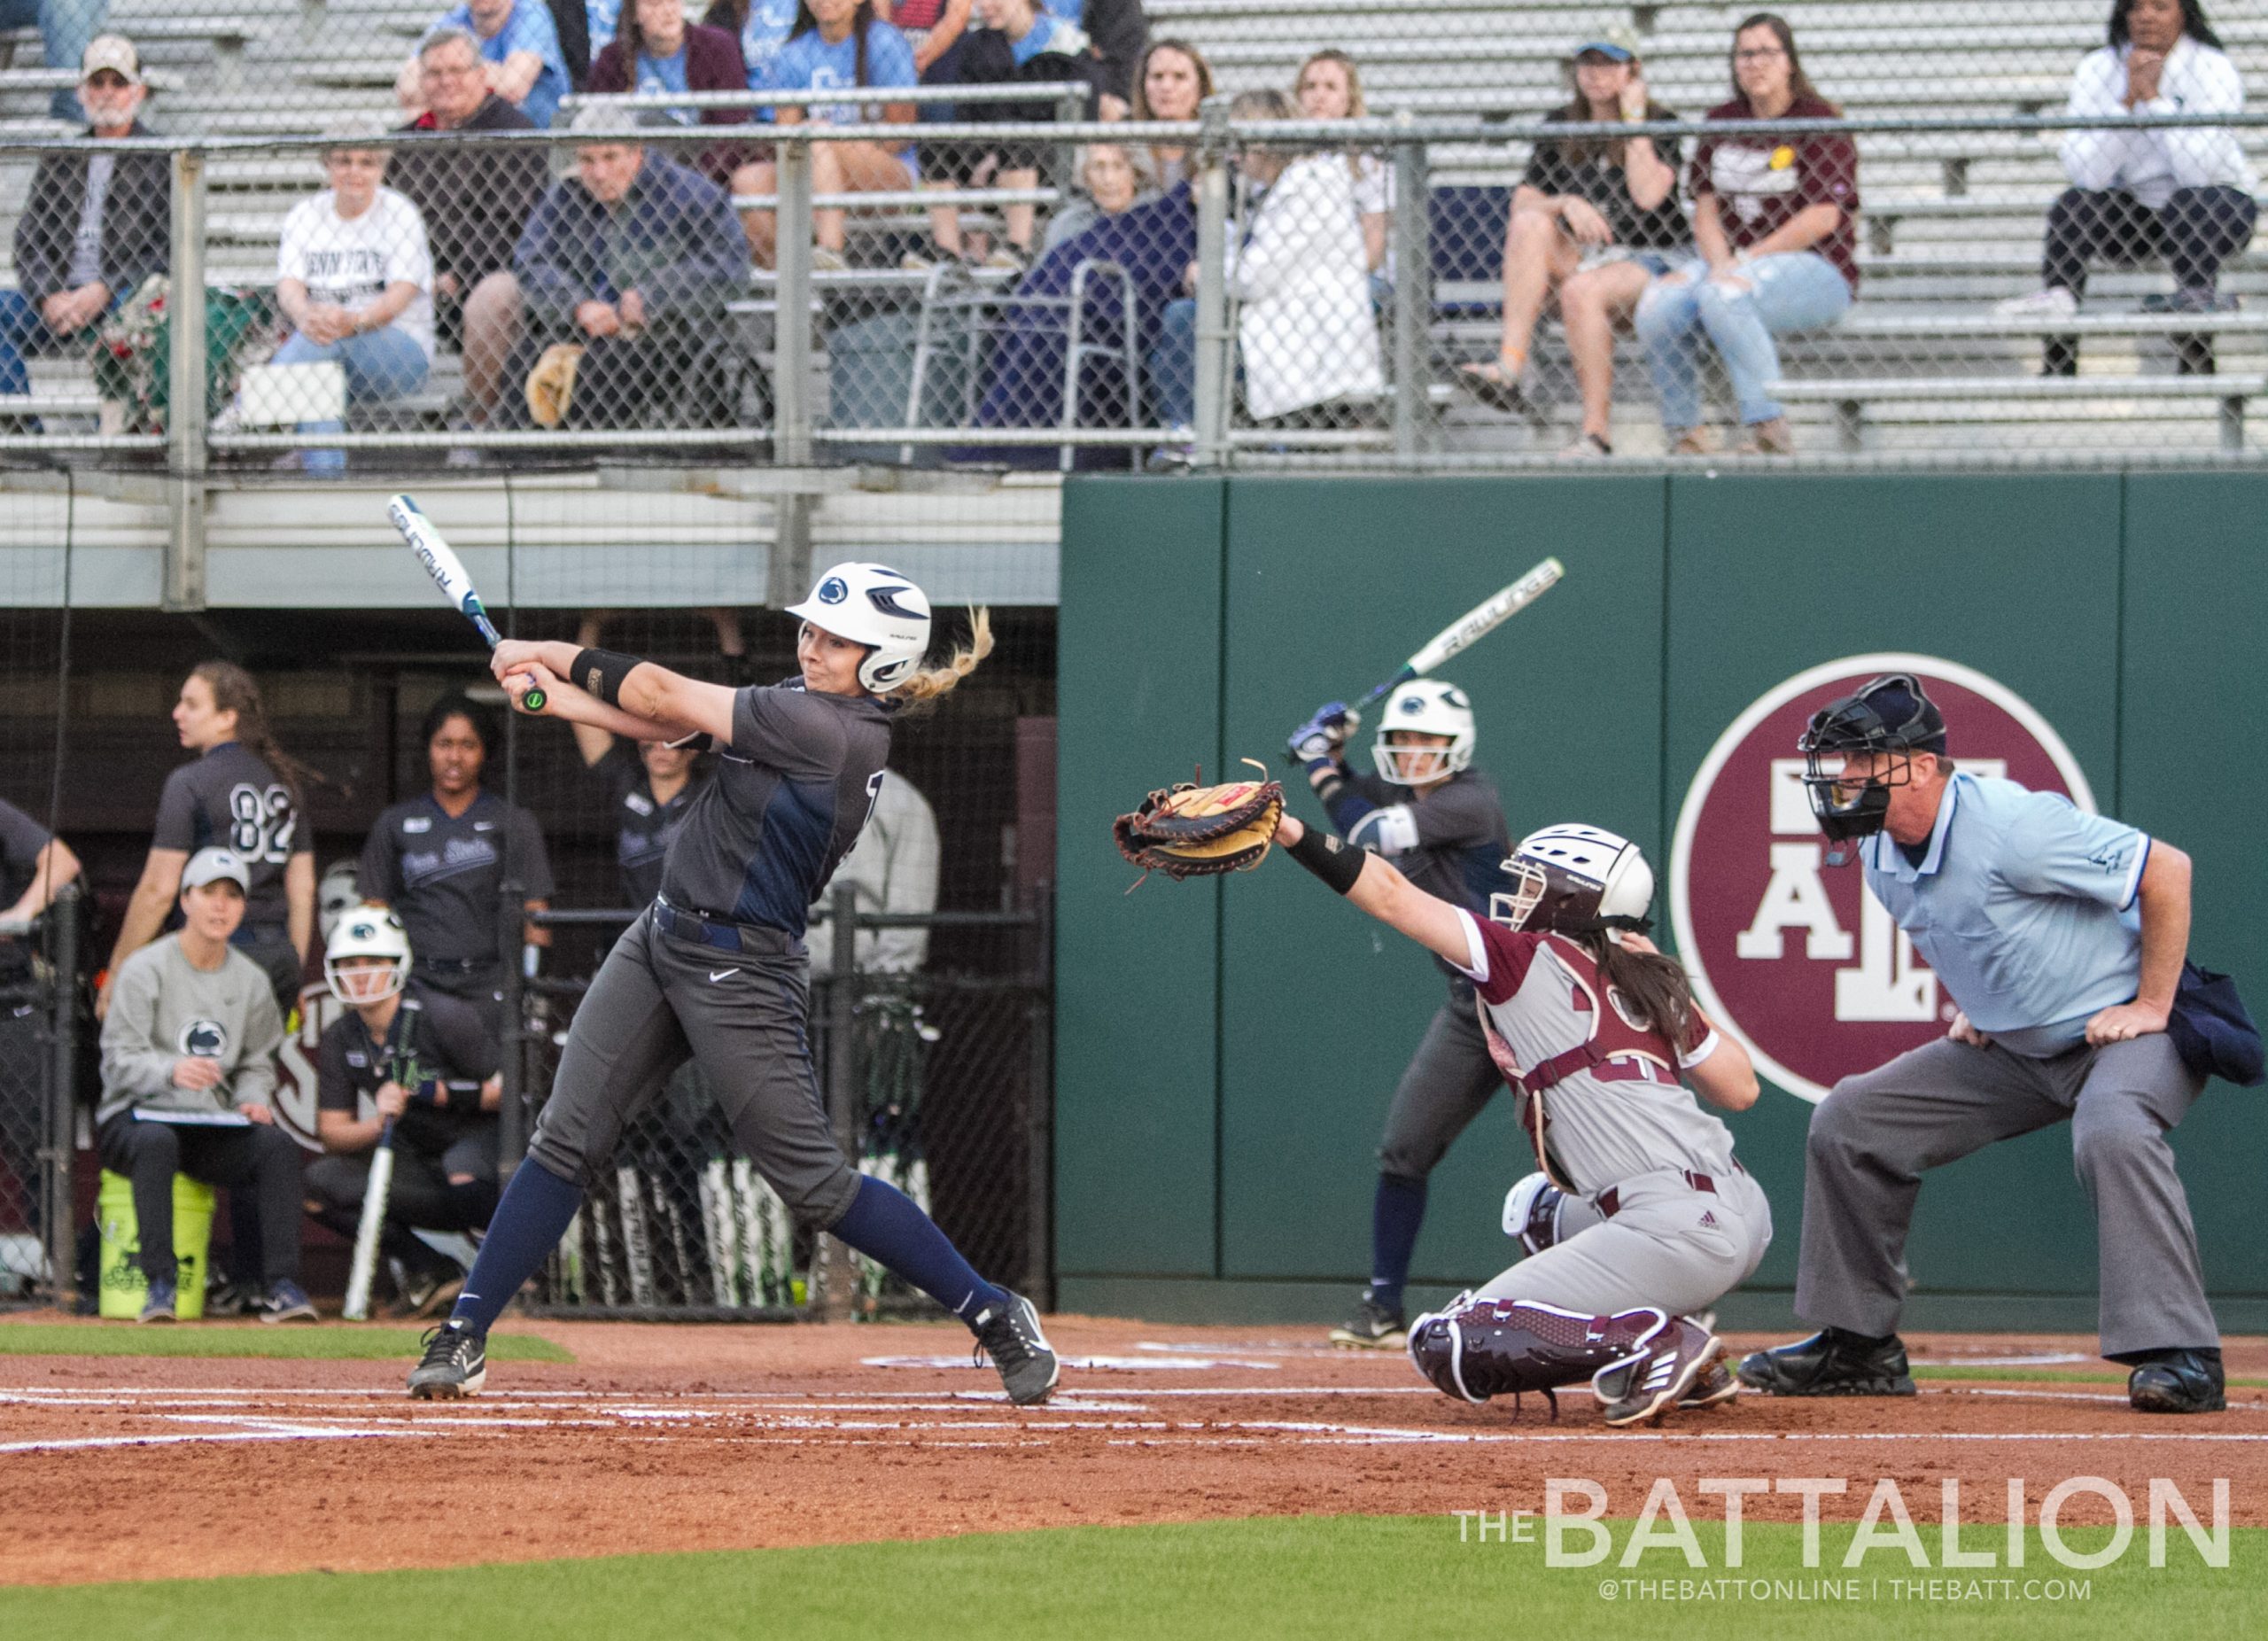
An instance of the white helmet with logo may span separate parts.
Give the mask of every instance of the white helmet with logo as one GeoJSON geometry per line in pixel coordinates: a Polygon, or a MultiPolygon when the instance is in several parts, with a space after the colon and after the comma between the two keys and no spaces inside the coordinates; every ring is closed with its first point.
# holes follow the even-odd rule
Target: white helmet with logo
{"type": "Polygon", "coordinates": [[[324,873],[318,886],[318,929],[327,943],[338,922],[346,913],[362,904],[359,886],[359,865],[354,859],[343,859],[333,863],[324,873]]]}
{"type": "Polygon", "coordinates": [[[358,905],[340,919],[327,940],[323,963],[324,977],[333,994],[352,1007],[377,1004],[399,992],[406,983],[411,965],[411,948],[404,926],[392,910],[358,905]],[[386,968],[341,968],[345,959],[385,959],[386,968]]]}
{"type": "Polygon", "coordinates": [[[808,599],[786,611],[832,634],[869,647],[871,652],[858,668],[858,681],[870,691],[881,695],[904,682],[919,665],[928,649],[932,616],[926,595],[907,578],[883,564],[846,561],[823,572],[808,599]]]}
{"type": "Polygon", "coordinates": [[[1469,767],[1477,742],[1477,728],[1468,696],[1457,687],[1435,678],[1406,682],[1391,694],[1379,719],[1372,753],[1379,779],[1396,785],[1413,785],[1469,767]],[[1446,749],[1393,744],[1387,738],[1397,731],[1449,737],[1446,749]]]}
{"type": "Polygon", "coordinates": [[[1491,896],[1490,917],[1511,929],[1588,934],[1608,928],[1644,929],[1654,890],[1653,873],[1636,845],[1619,835],[1584,823],[1550,826],[1524,837],[1502,868],[1514,881],[1513,891],[1491,896]]]}

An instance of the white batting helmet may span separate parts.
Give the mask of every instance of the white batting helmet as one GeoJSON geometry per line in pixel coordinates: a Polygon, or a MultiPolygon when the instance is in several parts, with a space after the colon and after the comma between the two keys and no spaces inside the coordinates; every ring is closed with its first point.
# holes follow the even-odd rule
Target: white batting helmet
{"type": "Polygon", "coordinates": [[[1371,753],[1380,779],[1394,785],[1411,785],[1469,767],[1477,743],[1477,727],[1469,699],[1462,690],[1441,679],[1423,679],[1402,684],[1390,695],[1379,717],[1371,753]],[[1387,738],[1399,731],[1450,737],[1446,749],[1396,745],[1387,738]],[[1446,753],[1442,762],[1432,763],[1436,753],[1446,753]],[[1430,773],[1418,773],[1430,765],[1430,773]]]}
{"type": "Polygon", "coordinates": [[[858,668],[858,681],[868,690],[880,695],[905,681],[926,655],[931,634],[931,610],[925,594],[906,577],[882,564],[847,561],[824,571],[806,600],[787,611],[813,626],[845,640],[868,646],[871,652],[858,668]]]}
{"type": "Polygon", "coordinates": [[[1643,928],[1653,895],[1654,875],[1637,846],[1618,834],[1583,823],[1549,826],[1523,838],[1502,868],[1513,881],[1513,890],[1491,895],[1490,918],[1512,929],[1583,934],[1608,927],[1643,928]]]}
{"type": "Polygon", "coordinates": [[[411,967],[411,947],[403,924],[392,910],[360,905],[342,917],[327,940],[323,965],[324,979],[334,995],[351,1007],[377,1004],[402,991],[411,967]],[[338,966],[346,959],[385,959],[387,968],[344,969],[338,966]]]}
{"type": "Polygon", "coordinates": [[[355,860],[343,859],[333,863],[324,873],[318,887],[318,911],[319,932],[327,943],[343,915],[362,903],[359,885],[359,866],[355,860]]]}

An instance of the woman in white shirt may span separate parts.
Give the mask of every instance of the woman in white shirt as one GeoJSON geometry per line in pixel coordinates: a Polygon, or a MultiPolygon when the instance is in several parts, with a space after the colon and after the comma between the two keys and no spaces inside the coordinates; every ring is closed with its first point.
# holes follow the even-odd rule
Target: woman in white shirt
{"type": "MultiPolygon", "coordinates": [[[[2216,288],[2222,261],[2249,244],[2256,221],[2255,177],[2233,129],[2194,127],[2135,129],[2075,128],[2063,136],[2060,156],[2073,185],[2056,199],[2047,216],[2041,291],[2001,304],[1999,312],[2011,317],[2063,319],[2078,312],[2091,261],[2128,265],[2160,255],[2169,261],[2177,288],[2171,295],[2146,299],[2145,310],[2202,315],[2236,306],[2216,288]]],[[[2114,0],[2107,44],[2082,59],[2075,76],[2067,113],[2073,115],[2236,113],[2244,106],[2243,84],[2196,0],[2114,0]]],[[[2047,343],[2047,373],[2070,375],[2077,370],[2077,338],[2054,338],[2047,343]]]]}
{"type": "MultiPolygon", "coordinates": [[[[1367,267],[1373,276],[1373,296],[1383,300],[1390,284],[1388,237],[1393,204],[1394,173],[1386,159],[1378,153],[1351,151],[1346,155],[1363,236],[1367,267]]],[[[1302,116],[1316,121],[1367,118],[1368,113],[1357,66],[1349,53],[1332,48],[1314,52],[1302,65],[1295,80],[1293,95],[1302,116]]]]}
{"type": "MultiPolygon", "coordinates": [[[[433,274],[426,232],[418,211],[403,195],[383,186],[387,151],[341,145],[323,154],[328,189],[294,207],[285,219],[280,239],[276,299],[293,331],[273,357],[275,365],[336,362],[343,368],[347,404],[371,402],[413,393],[427,380],[434,348],[433,274]]],[[[319,449],[299,452],[301,468],[312,473],[344,471],[344,451],[319,449]]],[[[343,426],[336,416],[322,416],[298,423],[302,432],[337,432],[343,426]]]]}

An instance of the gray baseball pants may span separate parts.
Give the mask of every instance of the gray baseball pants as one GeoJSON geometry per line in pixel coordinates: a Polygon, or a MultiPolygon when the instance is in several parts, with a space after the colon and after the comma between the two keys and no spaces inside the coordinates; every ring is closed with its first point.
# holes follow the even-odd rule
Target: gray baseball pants
{"type": "Polygon", "coordinates": [[[2166,1134],[2186,1114],[2203,1087],[2163,1033],[2093,1048],[2083,1045],[2045,1061],[1939,1038],[1871,1071],[1841,1080],[1815,1110],[1809,1127],[1803,1226],[1795,1309],[1808,1322],[1877,1336],[1895,1332],[1908,1283],[1903,1250],[1922,1173],[1994,1143],[2070,1119],[2076,1171],[2094,1210],[2099,1237],[2101,1348],[2107,1357],[2157,1349],[2216,1348],[2219,1335],[2204,1295],[2195,1231],[2166,1134]]]}
{"type": "MultiPolygon", "coordinates": [[[[844,1162],[823,1107],[806,1041],[807,963],[800,943],[782,935],[758,948],[733,952],[663,935],[648,911],[613,946],[582,1004],[528,1150],[557,1175],[593,1189],[628,1124],[653,1101],[669,1076],[689,1058],[697,1062],[741,1147],[800,1221],[826,1230],[841,1218],[858,1190],[859,1175],[844,1162]]],[[[760,932],[743,931],[743,941],[754,947],[760,932]]]]}
{"type": "Polygon", "coordinates": [[[1414,1182],[1424,1182],[1456,1139],[1506,1084],[1487,1050],[1469,987],[1457,986],[1434,1015],[1394,1091],[1378,1155],[1380,1173],[1414,1182]]]}
{"type": "Polygon", "coordinates": [[[1712,1178],[1713,1191],[1697,1191],[1680,1170],[1665,1170],[1635,1177],[1617,1186],[1618,1211],[1606,1217],[1594,1202],[1570,1194],[1561,1206],[1559,1242],[1506,1269],[1477,1291],[1476,1297],[1532,1301],[1588,1315],[1604,1315],[1650,1305],[1682,1316],[1704,1311],[1755,1272],[1771,1241],[1772,1220],[1767,1195],[1752,1178],[1739,1170],[1712,1178]]]}

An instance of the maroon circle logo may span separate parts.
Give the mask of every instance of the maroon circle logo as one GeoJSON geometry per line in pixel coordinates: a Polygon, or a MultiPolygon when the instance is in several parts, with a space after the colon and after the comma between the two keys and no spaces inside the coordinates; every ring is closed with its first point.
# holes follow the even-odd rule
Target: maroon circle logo
{"type": "Polygon", "coordinates": [[[1934,976],[1865,884],[1860,866],[1827,867],[1824,837],[1810,809],[1796,743],[1812,713],[1883,673],[1913,673],[1945,714],[1950,753],[1962,772],[2010,778],[2032,789],[2062,792],[2089,813],[2096,807],[2083,770],[2054,727],[2016,693],[1976,670],[1928,656],[1888,653],[1850,657],[1811,668],[1779,684],[1742,712],[1720,737],[1697,772],[1679,813],[1670,855],[1670,909],[1679,951],[1703,1007],[1751,1053],[1760,1074],[1787,1091],[1816,1102],[1840,1077],[1869,1069],[1943,1033],[1955,1009],[1934,976]]]}

